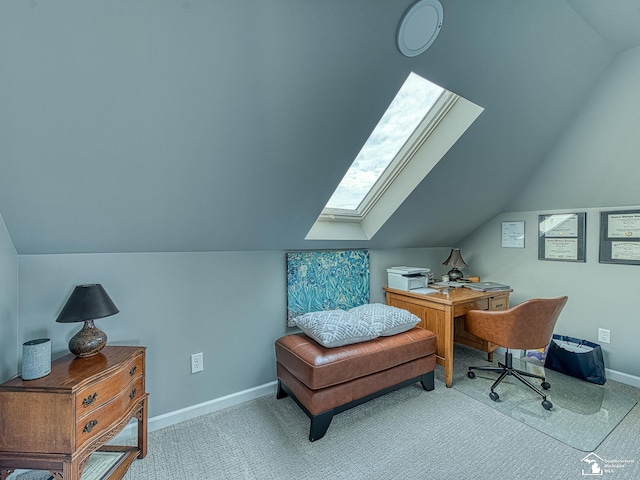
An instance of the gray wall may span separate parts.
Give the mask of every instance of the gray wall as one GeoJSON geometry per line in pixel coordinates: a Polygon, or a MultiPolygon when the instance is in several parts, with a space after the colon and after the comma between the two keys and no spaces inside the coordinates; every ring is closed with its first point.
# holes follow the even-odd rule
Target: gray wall
{"type": "Polygon", "coordinates": [[[0,214],[0,381],[5,380],[16,373],[18,313],[18,294],[17,287],[18,279],[17,254],[7,230],[3,219],[0,214]]]}
{"type": "Polygon", "coordinates": [[[607,368],[640,377],[637,340],[640,336],[640,324],[637,306],[639,266],[599,264],[599,211],[632,208],[639,209],[640,175],[640,89],[640,47],[619,55],[608,73],[561,138],[520,194],[505,212],[484,225],[462,243],[464,256],[474,272],[486,279],[509,283],[514,289],[513,300],[517,303],[529,297],[568,295],[569,300],[556,328],[559,333],[597,341],[597,327],[611,329],[611,344],[602,344],[607,368]],[[539,261],[537,253],[537,223],[539,214],[568,212],[587,212],[586,263],[539,261]],[[526,236],[524,249],[501,248],[501,221],[525,220],[526,236]]]}
{"type": "MultiPolygon", "coordinates": [[[[55,323],[56,317],[75,285],[85,283],[102,283],[120,310],[119,314],[95,322],[108,335],[110,344],[141,345],[148,347],[148,390],[151,395],[150,414],[156,416],[264,384],[275,380],[274,340],[288,331],[286,325],[286,266],[285,251],[254,252],[36,255],[18,257],[20,302],[19,342],[43,336],[51,337],[53,357],[68,353],[67,342],[81,325],[55,323]],[[204,373],[190,374],[190,355],[197,352],[204,353],[204,373]]],[[[396,265],[427,266],[440,274],[445,267],[440,266],[449,249],[408,249],[388,251],[371,250],[371,302],[384,302],[382,287],[386,284],[386,268],[396,265]]]]}
{"type": "MultiPolygon", "coordinates": [[[[611,343],[602,345],[607,368],[640,378],[637,340],[640,336],[640,324],[637,306],[639,266],[602,264],[598,260],[599,209],[582,209],[577,211],[587,212],[586,263],[538,260],[537,226],[538,214],[563,213],[568,211],[513,212],[502,214],[486,224],[462,244],[462,252],[465,260],[470,266],[469,271],[480,275],[483,280],[496,281],[509,284],[513,288],[512,305],[530,298],[566,295],[570,298],[557,323],[555,332],[597,342],[597,328],[602,327],[611,330],[611,343]],[[525,249],[501,248],[501,221],[525,220],[525,249]]],[[[640,210],[640,204],[634,207],[640,210]]]]}

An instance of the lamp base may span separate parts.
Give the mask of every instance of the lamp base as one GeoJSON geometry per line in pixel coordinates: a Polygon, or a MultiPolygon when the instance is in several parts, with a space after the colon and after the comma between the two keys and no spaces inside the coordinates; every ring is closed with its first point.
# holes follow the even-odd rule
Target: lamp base
{"type": "Polygon", "coordinates": [[[462,278],[463,278],[463,273],[458,269],[454,267],[455,268],[451,269],[448,273],[450,281],[456,281],[462,278]]]}
{"type": "Polygon", "coordinates": [[[79,357],[88,357],[97,354],[103,349],[107,342],[107,334],[95,326],[93,320],[86,320],[82,329],[69,340],[69,350],[75,355],[79,357]]]}

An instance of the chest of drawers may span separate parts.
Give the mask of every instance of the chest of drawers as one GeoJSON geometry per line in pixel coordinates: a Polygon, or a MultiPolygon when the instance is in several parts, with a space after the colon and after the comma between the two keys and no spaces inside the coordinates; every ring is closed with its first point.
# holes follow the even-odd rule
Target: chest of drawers
{"type": "Polygon", "coordinates": [[[96,450],[108,450],[125,453],[111,473],[110,479],[122,478],[133,459],[146,457],[147,421],[147,394],[145,390],[145,347],[106,346],[99,354],[85,358],[78,358],[71,354],[52,362],[51,373],[43,378],[27,381],[17,378],[0,385],[0,479],[4,479],[16,468],[49,470],[54,478],[69,480],[79,480],[89,456],[96,450]],[[117,435],[134,416],[138,421],[138,445],[134,447],[104,446],[107,442],[117,435]]]}

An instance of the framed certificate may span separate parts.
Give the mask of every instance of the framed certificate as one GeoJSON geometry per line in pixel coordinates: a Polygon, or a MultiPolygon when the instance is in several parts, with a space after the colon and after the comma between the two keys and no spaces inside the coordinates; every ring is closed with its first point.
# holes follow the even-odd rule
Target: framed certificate
{"type": "Polygon", "coordinates": [[[620,211],[609,211],[601,212],[600,223],[600,244],[599,259],[600,263],[612,263],[636,265],[640,265],[640,210],[622,210],[620,211]]]}
{"type": "Polygon", "coordinates": [[[502,221],[502,242],[501,246],[504,248],[524,248],[525,221],[502,221]]]}
{"type": "Polygon", "coordinates": [[[586,213],[567,213],[565,214],[557,214],[539,215],[539,229],[538,258],[542,260],[586,262],[586,213]]]}

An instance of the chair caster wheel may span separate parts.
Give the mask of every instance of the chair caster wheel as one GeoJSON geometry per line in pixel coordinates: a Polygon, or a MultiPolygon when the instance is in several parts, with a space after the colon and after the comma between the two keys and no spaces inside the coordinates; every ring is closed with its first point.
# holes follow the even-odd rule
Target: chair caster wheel
{"type": "Polygon", "coordinates": [[[550,389],[551,385],[548,382],[544,381],[541,383],[541,387],[545,390],[546,390],[550,389]]]}
{"type": "Polygon", "coordinates": [[[551,410],[553,406],[551,402],[550,401],[545,399],[544,401],[543,399],[542,406],[547,410],[551,410]]]}
{"type": "Polygon", "coordinates": [[[489,396],[491,400],[496,401],[500,400],[499,399],[499,395],[495,392],[491,392],[489,396]]]}
{"type": "Polygon", "coordinates": [[[476,377],[475,373],[472,371],[468,371],[467,376],[469,377],[467,378],[474,379],[476,377]]]}

